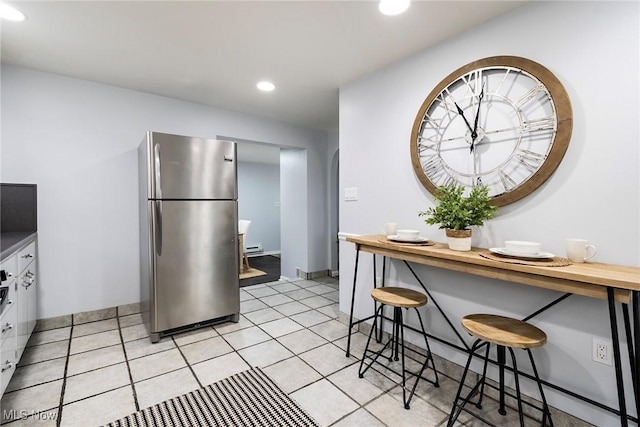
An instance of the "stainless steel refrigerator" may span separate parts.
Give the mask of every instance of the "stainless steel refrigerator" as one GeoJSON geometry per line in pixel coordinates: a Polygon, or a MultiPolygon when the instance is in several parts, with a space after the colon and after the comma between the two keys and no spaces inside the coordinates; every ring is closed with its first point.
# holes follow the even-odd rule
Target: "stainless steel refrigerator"
{"type": "Polygon", "coordinates": [[[158,342],[161,336],[225,320],[238,321],[240,305],[239,298],[236,142],[233,142],[148,132],[139,147],[140,242],[141,298],[143,317],[152,342],[158,342]]]}

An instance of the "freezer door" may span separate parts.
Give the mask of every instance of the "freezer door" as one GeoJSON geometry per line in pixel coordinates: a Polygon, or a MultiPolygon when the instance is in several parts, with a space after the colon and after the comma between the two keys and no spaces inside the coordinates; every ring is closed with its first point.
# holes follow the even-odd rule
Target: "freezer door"
{"type": "Polygon", "coordinates": [[[239,313],[238,241],[237,228],[237,201],[166,201],[149,201],[151,223],[152,263],[150,306],[150,333],[156,333],[239,313]]]}
{"type": "Polygon", "coordinates": [[[148,199],[220,199],[233,200],[237,199],[237,190],[236,143],[231,141],[224,141],[149,132],[144,142],[145,147],[147,178],[148,199]]]}

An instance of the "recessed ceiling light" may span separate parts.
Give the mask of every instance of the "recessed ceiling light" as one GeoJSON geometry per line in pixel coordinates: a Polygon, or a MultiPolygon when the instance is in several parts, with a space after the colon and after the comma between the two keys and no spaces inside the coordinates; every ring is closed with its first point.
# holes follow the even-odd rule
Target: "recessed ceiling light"
{"type": "Polygon", "coordinates": [[[275,85],[271,82],[267,81],[262,81],[258,83],[257,84],[256,86],[259,90],[269,92],[274,90],[275,89],[275,85]]]}
{"type": "Polygon", "coordinates": [[[0,6],[0,18],[1,18],[13,21],[23,21],[27,18],[24,13],[6,4],[2,3],[0,6]]]}
{"type": "Polygon", "coordinates": [[[402,13],[407,10],[410,4],[410,0],[380,0],[379,5],[379,9],[382,14],[390,16],[397,15],[402,13]]]}

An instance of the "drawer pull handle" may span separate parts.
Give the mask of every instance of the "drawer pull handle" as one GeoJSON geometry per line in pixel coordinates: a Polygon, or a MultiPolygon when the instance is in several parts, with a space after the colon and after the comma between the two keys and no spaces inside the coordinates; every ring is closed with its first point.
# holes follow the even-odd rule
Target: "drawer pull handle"
{"type": "Polygon", "coordinates": [[[34,256],[33,254],[27,253],[29,254],[22,255],[22,258],[28,259],[29,258],[33,258],[34,256]]]}
{"type": "Polygon", "coordinates": [[[8,360],[7,360],[1,370],[1,372],[3,372],[12,368],[13,366],[13,364],[8,360]]]}
{"type": "Polygon", "coordinates": [[[10,330],[13,329],[14,325],[12,324],[6,323],[6,325],[2,327],[2,333],[6,333],[5,332],[10,330]]]}

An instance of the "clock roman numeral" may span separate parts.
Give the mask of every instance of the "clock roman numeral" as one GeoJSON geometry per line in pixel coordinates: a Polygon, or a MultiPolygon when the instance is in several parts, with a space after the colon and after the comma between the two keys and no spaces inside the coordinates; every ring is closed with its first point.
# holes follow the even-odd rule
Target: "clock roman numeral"
{"type": "Polygon", "coordinates": [[[515,102],[515,107],[519,108],[523,105],[530,100],[534,98],[541,92],[546,92],[545,88],[542,84],[538,84],[526,93],[519,99],[515,102]]]}
{"type": "Polygon", "coordinates": [[[460,78],[468,88],[467,95],[469,92],[474,96],[478,96],[482,90],[482,70],[478,69],[460,78]]]}
{"type": "Polygon", "coordinates": [[[429,179],[433,183],[437,185],[441,185],[441,182],[451,182],[452,178],[449,173],[440,156],[434,154],[424,157],[421,163],[422,168],[425,174],[429,179]]]}
{"type": "Polygon", "coordinates": [[[537,171],[542,164],[546,160],[546,155],[541,154],[527,150],[523,149],[518,149],[515,155],[522,164],[528,169],[532,172],[537,171]]]}
{"type": "Polygon", "coordinates": [[[499,170],[498,172],[500,180],[501,181],[505,191],[509,191],[517,186],[517,183],[507,174],[502,170],[499,170]]]}
{"type": "Polygon", "coordinates": [[[455,105],[455,100],[449,91],[446,88],[442,93],[437,96],[434,101],[434,104],[438,105],[445,109],[447,116],[451,116],[457,114],[457,109],[455,105]]]}
{"type": "Polygon", "coordinates": [[[442,160],[439,156],[435,155],[426,156],[422,162],[422,168],[425,173],[430,176],[437,172],[440,169],[442,169],[442,160]]]}
{"type": "Polygon", "coordinates": [[[422,138],[427,140],[430,142],[425,142],[424,140],[418,143],[418,154],[422,157],[429,155],[430,156],[434,156],[436,151],[437,151],[437,144],[434,140],[427,138],[422,138]],[[428,150],[432,150],[434,153],[425,154],[425,152],[430,151],[428,150]]]}
{"type": "Polygon", "coordinates": [[[429,114],[425,114],[425,115],[420,127],[420,133],[422,134],[425,128],[432,128],[437,131],[441,128],[442,118],[432,118],[429,114]]]}
{"type": "Polygon", "coordinates": [[[552,117],[546,117],[548,118],[534,119],[536,120],[527,121],[523,122],[521,126],[521,132],[532,132],[544,130],[556,130],[556,120],[552,117]]]}
{"type": "Polygon", "coordinates": [[[504,74],[500,82],[494,92],[497,94],[498,92],[499,94],[507,78],[510,74],[511,70],[507,69],[504,73],[504,74]]]}
{"type": "Polygon", "coordinates": [[[446,186],[450,186],[456,183],[457,180],[456,177],[447,174],[445,179],[443,183],[440,185],[446,186]]]}

